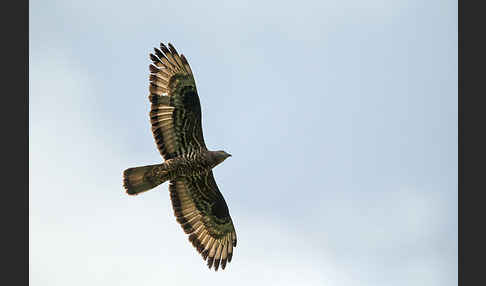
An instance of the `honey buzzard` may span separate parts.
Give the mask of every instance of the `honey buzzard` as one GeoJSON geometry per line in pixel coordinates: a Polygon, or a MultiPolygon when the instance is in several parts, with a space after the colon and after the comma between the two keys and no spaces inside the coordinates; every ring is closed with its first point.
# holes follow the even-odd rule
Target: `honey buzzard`
{"type": "Polygon", "coordinates": [[[161,164],[130,168],[123,172],[123,185],[129,195],[136,195],[149,190],[169,180],[169,191],[175,216],[185,233],[189,235],[189,240],[207,262],[208,267],[217,271],[220,264],[223,270],[232,259],[233,249],[237,244],[236,232],[225,201],[217,186],[211,169],[221,163],[231,155],[223,151],[208,151],[204,141],[201,122],[201,107],[192,71],[184,55],[179,55],[175,48],[169,43],[167,48],[162,42],[159,49],[154,48],[156,54],[149,54],[153,64],[149,65],[150,72],[149,99],[151,103],[150,120],[153,134],[157,147],[165,161],[161,164]]]}

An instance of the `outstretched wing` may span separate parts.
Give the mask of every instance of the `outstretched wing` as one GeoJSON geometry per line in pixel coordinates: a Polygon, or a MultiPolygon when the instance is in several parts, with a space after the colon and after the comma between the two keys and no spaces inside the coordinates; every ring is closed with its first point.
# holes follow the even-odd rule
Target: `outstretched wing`
{"type": "Polygon", "coordinates": [[[188,153],[192,151],[206,149],[202,131],[201,120],[201,109],[194,79],[191,69],[183,54],[179,55],[173,46],[169,42],[168,47],[161,43],[161,50],[154,48],[155,54],[150,54],[150,57],[153,62],[150,66],[150,95],[151,107],[150,116],[153,135],[159,150],[165,160],[188,153]]]}
{"type": "Polygon", "coordinates": [[[206,261],[210,269],[213,265],[216,272],[220,264],[223,270],[226,266],[227,262],[231,262],[233,250],[237,243],[236,234],[226,203],[216,184],[212,171],[206,175],[199,177],[185,177],[170,181],[169,190],[175,216],[177,220],[181,225],[185,233],[189,235],[189,240],[206,261]]]}

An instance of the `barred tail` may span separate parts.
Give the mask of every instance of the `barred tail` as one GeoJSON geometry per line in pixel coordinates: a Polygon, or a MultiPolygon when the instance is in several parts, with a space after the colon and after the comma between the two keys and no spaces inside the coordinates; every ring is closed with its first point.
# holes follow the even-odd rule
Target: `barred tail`
{"type": "Polygon", "coordinates": [[[137,167],[126,169],[123,173],[123,185],[128,195],[136,195],[154,188],[164,182],[166,180],[161,180],[161,178],[154,178],[150,172],[155,168],[161,167],[163,164],[158,164],[156,165],[151,165],[147,166],[137,167]]]}

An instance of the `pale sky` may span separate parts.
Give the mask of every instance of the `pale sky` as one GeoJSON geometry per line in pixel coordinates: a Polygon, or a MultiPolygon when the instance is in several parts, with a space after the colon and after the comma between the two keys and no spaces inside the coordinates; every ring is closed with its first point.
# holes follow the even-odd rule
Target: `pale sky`
{"type": "Polygon", "coordinates": [[[30,285],[101,285],[271,285],[390,286],[413,285],[440,286],[457,285],[457,1],[361,1],[357,0],[307,1],[73,1],[34,0],[30,2],[30,142],[30,252],[30,285]],[[188,59],[194,73],[201,102],[205,142],[211,150],[223,149],[234,155],[214,170],[216,181],[227,202],[239,238],[232,262],[222,271],[210,271],[174,218],[166,183],[137,197],[128,197],[122,187],[122,173],[125,168],[162,162],[150,131],[148,92],[148,54],[162,42],[170,42],[188,59]]]}

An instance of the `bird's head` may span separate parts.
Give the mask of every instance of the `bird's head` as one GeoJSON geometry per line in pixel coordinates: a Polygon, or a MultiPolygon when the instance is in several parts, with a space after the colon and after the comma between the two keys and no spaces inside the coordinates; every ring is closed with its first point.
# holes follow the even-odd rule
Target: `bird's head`
{"type": "Polygon", "coordinates": [[[212,154],[215,161],[216,165],[221,163],[226,159],[229,157],[233,156],[232,155],[224,151],[220,150],[221,151],[213,151],[212,154]]]}

